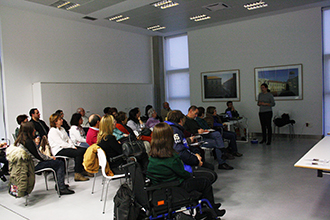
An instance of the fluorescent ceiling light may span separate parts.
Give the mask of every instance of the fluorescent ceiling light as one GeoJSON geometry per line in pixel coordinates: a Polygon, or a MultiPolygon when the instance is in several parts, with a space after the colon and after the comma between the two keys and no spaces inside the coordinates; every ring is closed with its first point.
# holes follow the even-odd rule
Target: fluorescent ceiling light
{"type": "Polygon", "coordinates": [[[151,26],[147,28],[148,30],[155,31],[161,30],[166,28],[166,27],[158,25],[153,25],[155,26],[151,26]]]}
{"type": "Polygon", "coordinates": [[[52,4],[51,6],[61,9],[70,10],[72,9],[80,6],[80,4],[71,2],[69,1],[65,1],[62,0],[58,1],[52,4]]]}
{"type": "Polygon", "coordinates": [[[190,21],[191,20],[196,22],[206,20],[208,19],[211,19],[211,17],[207,15],[203,14],[201,15],[190,17],[190,21]]]}
{"type": "Polygon", "coordinates": [[[106,18],[110,21],[120,22],[130,19],[130,17],[126,16],[127,17],[123,17],[123,15],[119,15],[117,16],[106,18]]]}
{"type": "Polygon", "coordinates": [[[174,2],[171,0],[162,0],[164,1],[160,1],[152,4],[154,7],[164,9],[170,8],[176,6],[180,4],[176,2],[174,2]]]}
{"type": "Polygon", "coordinates": [[[245,8],[248,10],[253,10],[263,8],[268,6],[268,4],[261,0],[258,2],[252,3],[244,5],[244,9],[245,8]]]}

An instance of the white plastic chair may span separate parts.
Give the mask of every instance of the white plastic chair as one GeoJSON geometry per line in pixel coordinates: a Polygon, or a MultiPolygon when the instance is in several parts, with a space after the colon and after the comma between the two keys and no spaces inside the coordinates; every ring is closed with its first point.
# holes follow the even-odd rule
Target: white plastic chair
{"type": "MultiPolygon", "coordinates": [[[[58,193],[59,199],[61,197],[58,183],[57,178],[56,171],[54,169],[50,168],[45,168],[35,171],[35,174],[43,174],[44,176],[46,188],[47,192],[48,190],[48,185],[47,176],[49,172],[52,172],[54,177],[54,180],[56,185],[57,191],[57,195],[58,193]]],[[[29,195],[26,195],[25,207],[26,206],[28,205],[28,201],[29,195]]]]}
{"type": "MultiPolygon", "coordinates": [[[[105,172],[105,168],[107,163],[106,156],[103,150],[101,149],[97,149],[98,157],[99,161],[99,165],[101,166],[102,175],[103,177],[107,182],[106,193],[104,199],[103,215],[105,212],[106,202],[107,198],[108,188],[110,181],[122,178],[125,178],[125,174],[120,174],[112,176],[107,176],[105,172]]],[[[101,202],[103,196],[105,184],[103,184],[101,198],[101,202]]]]}

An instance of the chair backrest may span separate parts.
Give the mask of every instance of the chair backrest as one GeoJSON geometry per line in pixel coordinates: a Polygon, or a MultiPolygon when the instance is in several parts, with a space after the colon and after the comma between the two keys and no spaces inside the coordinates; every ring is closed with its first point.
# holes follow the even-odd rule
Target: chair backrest
{"type": "Polygon", "coordinates": [[[103,150],[99,148],[98,150],[97,148],[97,152],[99,163],[99,164],[101,167],[102,174],[103,176],[107,176],[105,171],[106,163],[107,163],[106,156],[103,150]]]}

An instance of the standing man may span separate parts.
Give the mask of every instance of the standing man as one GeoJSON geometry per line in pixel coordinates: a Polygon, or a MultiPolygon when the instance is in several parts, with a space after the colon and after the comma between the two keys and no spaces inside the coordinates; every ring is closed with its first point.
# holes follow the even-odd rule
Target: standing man
{"type": "Polygon", "coordinates": [[[80,107],[80,108],[77,109],[77,113],[81,114],[83,121],[82,125],[80,126],[85,127],[90,127],[88,117],[85,116],[85,111],[84,109],[80,107]]]}
{"type": "Polygon", "coordinates": [[[38,109],[36,108],[32,108],[29,112],[31,119],[30,121],[33,122],[34,126],[40,137],[41,140],[43,136],[45,136],[47,137],[49,130],[49,128],[44,121],[40,119],[40,113],[38,109]]]}
{"type": "Polygon", "coordinates": [[[164,102],[163,105],[163,109],[161,111],[161,116],[163,121],[165,121],[167,116],[168,112],[171,111],[170,106],[169,108],[169,103],[168,102],[164,102]]]}

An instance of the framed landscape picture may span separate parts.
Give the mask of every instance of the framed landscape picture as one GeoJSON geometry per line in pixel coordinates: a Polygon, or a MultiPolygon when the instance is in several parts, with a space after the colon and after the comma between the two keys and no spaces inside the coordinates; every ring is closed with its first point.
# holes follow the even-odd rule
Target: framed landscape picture
{"type": "Polygon", "coordinates": [[[240,101],[240,96],[239,73],[239,69],[235,70],[216,71],[208,72],[201,72],[202,92],[202,102],[213,101],[240,101]]]}
{"type": "Polygon", "coordinates": [[[299,100],[303,99],[302,76],[302,64],[293,64],[295,65],[290,65],[267,67],[261,67],[255,68],[255,92],[256,100],[258,99],[258,95],[261,91],[260,86],[264,83],[268,84],[268,88],[273,95],[275,100],[299,100]]]}

